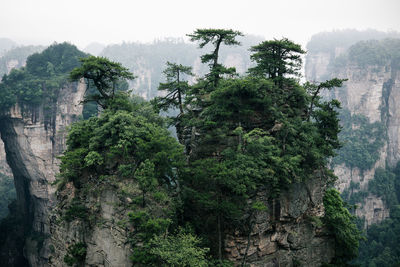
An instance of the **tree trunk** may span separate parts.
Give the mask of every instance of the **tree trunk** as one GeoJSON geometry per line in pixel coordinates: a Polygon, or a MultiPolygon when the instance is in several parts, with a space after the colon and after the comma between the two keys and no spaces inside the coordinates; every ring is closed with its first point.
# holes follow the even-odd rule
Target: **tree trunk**
{"type": "Polygon", "coordinates": [[[222,261],[222,242],[221,225],[221,218],[220,214],[218,214],[217,221],[218,240],[218,256],[220,261],[222,261]]]}

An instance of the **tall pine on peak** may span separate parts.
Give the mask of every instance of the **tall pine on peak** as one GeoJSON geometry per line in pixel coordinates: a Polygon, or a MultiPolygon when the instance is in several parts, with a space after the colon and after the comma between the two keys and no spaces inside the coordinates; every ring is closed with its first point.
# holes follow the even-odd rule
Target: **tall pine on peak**
{"type": "Polygon", "coordinates": [[[236,37],[244,35],[240,32],[229,29],[198,29],[193,33],[188,35],[191,41],[199,41],[199,48],[203,48],[208,44],[212,44],[214,47],[214,49],[211,53],[201,56],[202,63],[209,63],[210,68],[210,72],[207,77],[215,88],[217,85],[221,74],[230,74],[235,73],[235,68],[227,68],[220,64],[218,62],[219,51],[221,44],[230,45],[241,45],[236,39],[236,37]]]}
{"type": "Polygon", "coordinates": [[[259,76],[273,79],[276,84],[280,84],[285,75],[289,75],[300,76],[299,70],[301,69],[302,63],[301,55],[306,53],[301,47],[301,46],[293,42],[286,38],[279,40],[275,40],[265,41],[251,48],[252,53],[251,59],[257,63],[257,66],[249,69],[249,73],[254,76],[259,76]]]}

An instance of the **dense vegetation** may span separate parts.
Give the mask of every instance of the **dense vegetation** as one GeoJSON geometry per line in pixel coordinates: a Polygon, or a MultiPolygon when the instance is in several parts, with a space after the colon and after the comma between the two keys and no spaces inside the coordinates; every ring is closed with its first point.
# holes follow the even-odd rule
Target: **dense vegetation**
{"type": "MultiPolygon", "coordinates": [[[[199,46],[211,48],[211,52],[200,57],[202,62],[208,64],[209,71],[192,86],[186,80],[191,73],[191,67],[169,62],[165,71],[167,82],[160,85],[160,90],[168,91],[166,97],[157,98],[150,104],[114,90],[117,83],[126,78],[132,78],[119,63],[107,62],[104,58],[90,57],[82,61],[83,65],[70,74],[74,80],[84,77],[95,85],[101,96],[89,96],[87,100],[94,100],[104,108],[100,116],[81,121],[72,126],[67,143],[68,148],[61,160],[60,189],[67,182],[72,182],[78,190],[85,192],[91,188],[91,184],[106,184],[119,187],[122,183],[121,194],[131,199],[129,220],[120,224],[134,224],[130,239],[134,248],[132,259],[134,263],[143,266],[187,266],[228,265],[223,259],[224,234],[229,230],[236,229],[244,233],[253,231],[252,217],[257,211],[267,209],[268,203],[258,201],[256,196],[261,191],[268,195],[270,202],[293,183],[313,179],[316,170],[330,183],[334,178],[326,164],[340,146],[337,135],[340,130],[337,109],[341,105],[335,100],[324,102],[319,95],[322,90],[340,86],[343,80],[335,79],[318,84],[299,84],[297,74],[304,51],[297,45],[286,39],[263,42],[252,48],[255,66],[246,76],[238,77],[235,69],[227,67],[220,63],[220,49],[225,46],[237,45],[240,32],[230,30],[201,29],[188,36],[193,40],[199,42],[199,46]],[[170,118],[170,122],[177,128],[178,140],[171,137],[166,129],[165,121],[153,111],[170,107],[179,107],[179,115],[170,118]],[[109,71],[97,76],[96,67],[112,66],[109,71]],[[134,181],[137,186],[128,186],[128,181],[134,181]]],[[[329,211],[324,219],[337,243],[335,263],[342,263],[354,257],[360,235],[338,194],[331,196],[328,192],[325,203],[329,211]]],[[[67,214],[74,219],[91,220],[87,218],[80,218],[81,210],[76,208],[67,214]]],[[[71,208],[79,206],[76,202],[71,208]]]]}
{"type": "Polygon", "coordinates": [[[379,151],[384,144],[385,138],[385,128],[381,122],[370,123],[368,119],[362,115],[351,115],[349,110],[342,110],[340,117],[340,119],[342,126],[342,130],[339,135],[339,137],[344,143],[342,147],[338,152],[338,155],[333,160],[333,164],[344,164],[351,169],[356,167],[363,171],[367,170],[373,167],[376,162],[379,158],[379,151]]]}
{"type": "Polygon", "coordinates": [[[333,263],[341,266],[346,265],[348,259],[355,258],[358,254],[359,240],[362,239],[361,233],[354,222],[355,220],[355,216],[351,215],[346,206],[346,203],[341,199],[340,194],[336,189],[328,189],[324,197],[325,217],[326,224],[335,234],[336,256],[333,263]]]}
{"type": "Polygon", "coordinates": [[[67,43],[62,44],[55,44],[49,47],[41,53],[36,53],[28,57],[26,67],[19,69],[13,69],[8,75],[4,75],[0,84],[0,111],[6,111],[15,104],[18,103],[24,107],[31,107],[45,102],[45,108],[49,113],[53,112],[54,106],[58,93],[62,86],[68,82],[68,75],[71,70],[79,65],[79,58],[87,55],[80,51],[74,46],[67,43]]]}
{"type": "Polygon", "coordinates": [[[382,197],[386,205],[390,210],[390,217],[386,219],[379,224],[373,225],[368,228],[366,232],[366,240],[361,242],[360,243],[359,256],[355,262],[357,264],[364,266],[399,266],[400,262],[400,252],[399,248],[400,232],[400,177],[400,163],[393,169],[387,169],[377,168],[374,179],[369,182],[368,187],[368,191],[373,193],[378,196],[382,197]]]}
{"type": "Polygon", "coordinates": [[[328,67],[331,73],[336,73],[337,71],[342,69],[350,64],[359,66],[362,71],[372,67],[372,71],[379,71],[380,68],[390,66],[391,68],[398,69],[400,68],[400,39],[396,39],[386,38],[388,39],[376,40],[368,40],[360,41],[350,46],[347,51],[331,61],[328,67]]]}
{"type": "Polygon", "coordinates": [[[362,41],[355,44],[349,48],[349,61],[357,63],[360,67],[373,66],[383,66],[392,64],[397,67],[400,67],[400,65],[398,62],[400,59],[400,39],[385,39],[378,41],[376,40],[362,41]]]}

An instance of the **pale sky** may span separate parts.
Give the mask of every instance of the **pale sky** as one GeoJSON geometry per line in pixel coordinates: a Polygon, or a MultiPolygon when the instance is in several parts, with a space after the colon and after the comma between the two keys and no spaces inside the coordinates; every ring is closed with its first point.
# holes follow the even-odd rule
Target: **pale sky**
{"type": "Polygon", "coordinates": [[[400,0],[249,0],[245,1],[229,0],[142,0],[138,1],[132,0],[0,0],[0,37],[9,38],[21,44],[48,44],[58,42],[68,41],[82,48],[92,42],[99,42],[105,44],[135,41],[150,42],[157,38],[170,37],[182,37],[198,28],[231,28],[249,34],[259,35],[268,39],[286,37],[304,46],[313,34],[323,31],[330,31],[350,28],[359,30],[372,29],[384,31],[400,31],[400,0]]]}

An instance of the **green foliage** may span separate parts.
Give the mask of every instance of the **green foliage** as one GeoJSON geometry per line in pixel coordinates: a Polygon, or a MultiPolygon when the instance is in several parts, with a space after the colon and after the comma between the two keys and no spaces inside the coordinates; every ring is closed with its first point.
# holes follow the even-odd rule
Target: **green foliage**
{"type": "Polygon", "coordinates": [[[181,80],[186,76],[193,76],[192,68],[178,64],[167,62],[167,67],[163,72],[167,80],[167,83],[160,83],[158,90],[167,91],[167,95],[164,97],[158,98],[158,106],[164,110],[168,110],[170,108],[179,108],[181,115],[183,112],[183,100],[189,86],[187,81],[181,80]]]}
{"type": "MultiPolygon", "coordinates": [[[[166,62],[175,62],[184,66],[191,66],[196,69],[196,74],[201,77],[208,72],[208,65],[197,65],[196,63],[201,54],[194,44],[185,42],[183,39],[169,38],[157,40],[152,43],[124,43],[116,45],[110,45],[105,48],[101,55],[115,61],[119,62],[130,69],[130,71],[134,72],[145,69],[150,75],[143,77],[143,82],[130,84],[135,94],[143,96],[147,99],[151,99],[159,95],[158,90],[159,84],[165,82],[163,78],[163,72],[166,62]]],[[[243,46],[225,46],[219,53],[220,62],[225,62],[231,54],[240,55],[244,66],[236,71],[244,73],[251,62],[249,57],[250,53],[248,50],[251,46],[255,45],[263,40],[263,38],[256,36],[247,35],[247,36],[236,38],[243,46]]],[[[212,49],[211,45],[207,45],[205,49],[212,49]]]]}
{"type": "Polygon", "coordinates": [[[210,73],[205,76],[212,83],[214,87],[217,86],[221,74],[233,74],[237,71],[233,68],[227,68],[221,64],[218,63],[219,55],[219,51],[222,43],[223,44],[231,46],[241,44],[235,39],[239,36],[244,36],[241,32],[228,29],[198,29],[193,33],[188,35],[191,41],[199,41],[199,48],[204,48],[208,44],[212,44],[214,48],[213,52],[208,54],[202,55],[201,58],[202,63],[209,63],[210,73]]]}
{"type": "Polygon", "coordinates": [[[363,171],[371,168],[379,158],[379,149],[383,146],[385,139],[385,129],[382,123],[378,122],[370,123],[366,117],[361,115],[350,115],[349,110],[344,110],[341,115],[342,129],[341,133],[339,134],[339,138],[345,142],[342,148],[338,151],[338,155],[333,159],[333,164],[340,164],[344,163],[348,167],[352,168],[356,167],[363,171]]]}
{"type": "Polygon", "coordinates": [[[387,206],[391,207],[398,204],[396,193],[395,182],[396,178],[395,174],[388,170],[381,168],[377,168],[375,171],[374,179],[370,180],[368,184],[368,191],[382,198],[387,206]]]}
{"type": "Polygon", "coordinates": [[[349,48],[349,59],[357,64],[362,67],[371,66],[384,66],[391,62],[391,60],[396,61],[400,58],[400,39],[385,39],[380,41],[375,40],[363,41],[357,43],[349,48]]]}
{"type": "Polygon", "coordinates": [[[359,256],[353,263],[363,266],[396,266],[400,264],[400,251],[398,243],[400,239],[400,205],[398,205],[400,198],[400,163],[393,169],[386,169],[378,168],[375,173],[374,179],[369,182],[368,187],[371,192],[379,196],[384,200],[387,207],[390,211],[390,216],[379,224],[375,224],[368,227],[366,235],[367,239],[360,243],[359,256]]]}
{"type": "Polygon", "coordinates": [[[201,247],[201,240],[197,237],[191,233],[180,229],[176,235],[169,235],[165,236],[161,235],[155,236],[150,240],[150,253],[159,259],[160,265],[157,266],[195,267],[209,266],[206,256],[209,249],[201,247]]]}
{"type": "MultiPolygon", "coordinates": [[[[86,101],[96,101],[101,107],[105,108],[109,105],[108,101],[113,101],[116,92],[121,85],[126,79],[130,80],[134,79],[133,74],[119,63],[110,61],[106,58],[102,57],[89,56],[89,57],[80,59],[82,66],[73,69],[70,74],[70,79],[73,81],[77,81],[82,78],[86,79],[88,87],[92,81],[99,94],[94,94],[86,96],[86,101]]],[[[124,85],[126,90],[127,85],[124,85]]]]}
{"type": "Polygon", "coordinates": [[[79,59],[87,55],[80,51],[75,46],[66,43],[52,45],[40,53],[36,53],[28,57],[25,68],[18,69],[14,69],[7,75],[3,76],[0,94],[0,110],[5,111],[18,102],[23,105],[31,106],[35,106],[43,103],[51,106],[56,100],[59,91],[67,81],[68,73],[75,67],[79,65],[79,59]]]}
{"type": "MultiPolygon", "coordinates": [[[[258,191],[267,188],[271,199],[278,197],[281,190],[287,188],[291,183],[304,181],[313,177],[317,168],[327,177],[331,177],[326,167],[328,159],[340,145],[337,136],[340,129],[336,109],[340,106],[337,101],[323,102],[319,96],[319,90],[306,90],[312,88],[299,85],[297,81],[285,76],[295,74],[301,62],[299,55],[303,52],[299,46],[286,40],[266,42],[257,47],[257,69],[265,71],[264,75],[252,75],[248,77],[209,79],[201,80],[189,90],[185,104],[188,111],[181,120],[183,132],[190,133],[184,137],[189,166],[181,172],[181,183],[183,189],[184,213],[186,220],[190,221],[201,236],[206,236],[211,246],[211,252],[220,259],[224,229],[237,227],[242,229],[250,227],[243,219],[252,209],[252,202],[258,191]],[[273,63],[268,52],[262,53],[264,46],[273,48],[271,54],[282,50],[273,63]],[[275,66],[273,70],[268,70],[269,66],[275,66]],[[214,82],[211,88],[209,82],[214,82]],[[272,46],[277,42],[277,47],[272,46]]],[[[341,84],[343,80],[335,79],[314,87],[330,89],[341,84]]],[[[206,54],[208,62],[213,62],[210,54],[206,54]]],[[[199,45],[206,45],[206,39],[199,45]]]]}
{"type": "Polygon", "coordinates": [[[375,266],[398,266],[400,263],[400,251],[398,241],[400,238],[400,205],[396,205],[391,207],[390,218],[386,219],[379,224],[375,224],[370,226],[367,231],[367,240],[360,243],[360,256],[354,263],[364,267],[375,266]]]}
{"type": "Polygon", "coordinates": [[[258,45],[251,48],[252,53],[251,59],[257,63],[257,66],[249,69],[249,73],[256,76],[260,76],[275,79],[281,79],[285,75],[293,75],[298,76],[300,75],[299,70],[301,69],[302,63],[301,55],[306,53],[301,48],[301,46],[285,38],[281,39],[281,40],[265,41],[258,45]]]}
{"type": "MultiPolygon", "coordinates": [[[[155,122],[141,115],[139,109],[146,109],[146,104],[142,104],[136,105],[130,102],[126,97],[121,95],[121,99],[128,100],[125,103],[130,110],[105,110],[100,117],[93,117],[88,120],[78,122],[71,127],[67,143],[68,147],[61,159],[61,177],[69,181],[73,181],[75,185],[79,187],[80,181],[89,175],[118,175],[122,178],[134,178],[137,170],[147,159],[148,164],[154,164],[154,176],[160,184],[176,180],[176,174],[174,170],[180,163],[183,158],[181,149],[174,138],[170,136],[168,132],[155,122]],[[133,110],[138,111],[133,114],[133,110]]],[[[148,188],[142,180],[143,189],[148,188]]],[[[124,107],[120,103],[118,107],[124,107]]],[[[142,179],[144,174],[138,178],[142,179]]]]}
{"type": "Polygon", "coordinates": [[[328,189],[325,194],[324,199],[325,215],[323,219],[331,233],[335,238],[335,257],[333,263],[338,265],[345,264],[350,260],[355,258],[358,254],[359,240],[362,239],[361,232],[357,228],[355,221],[355,217],[351,215],[342,199],[341,200],[340,193],[335,189],[328,189]]]}
{"type": "Polygon", "coordinates": [[[74,199],[67,209],[66,209],[63,219],[67,221],[67,222],[71,222],[72,220],[79,219],[86,221],[86,220],[88,220],[89,213],[88,215],[88,210],[79,200],[75,199],[74,199]]]}
{"type": "Polygon", "coordinates": [[[145,160],[145,161],[140,164],[135,173],[135,177],[138,182],[139,186],[139,187],[142,191],[143,198],[142,203],[143,208],[145,205],[145,196],[146,192],[151,192],[155,190],[158,184],[155,174],[154,170],[155,168],[154,163],[148,159],[145,160]]]}
{"type": "Polygon", "coordinates": [[[399,61],[400,57],[400,40],[388,38],[387,39],[377,40],[367,40],[356,42],[349,47],[345,53],[333,59],[328,67],[333,74],[338,70],[342,69],[349,64],[355,64],[365,71],[368,68],[375,72],[380,70],[383,66],[389,66],[394,69],[399,69],[400,67],[399,61]]]}
{"type": "Polygon", "coordinates": [[[158,261],[156,256],[150,252],[151,247],[150,244],[152,238],[159,235],[166,234],[173,221],[169,218],[165,218],[160,215],[156,217],[147,211],[142,210],[140,211],[130,212],[129,214],[130,220],[133,224],[135,228],[131,242],[133,246],[133,253],[131,257],[134,264],[142,264],[146,266],[156,266],[158,261]],[[143,245],[138,245],[140,243],[143,245]]]}
{"type": "Polygon", "coordinates": [[[64,258],[64,262],[69,266],[73,266],[75,265],[80,266],[84,266],[83,265],[85,261],[87,250],[87,246],[86,244],[82,242],[78,242],[69,246],[67,250],[67,253],[64,258]]]}

